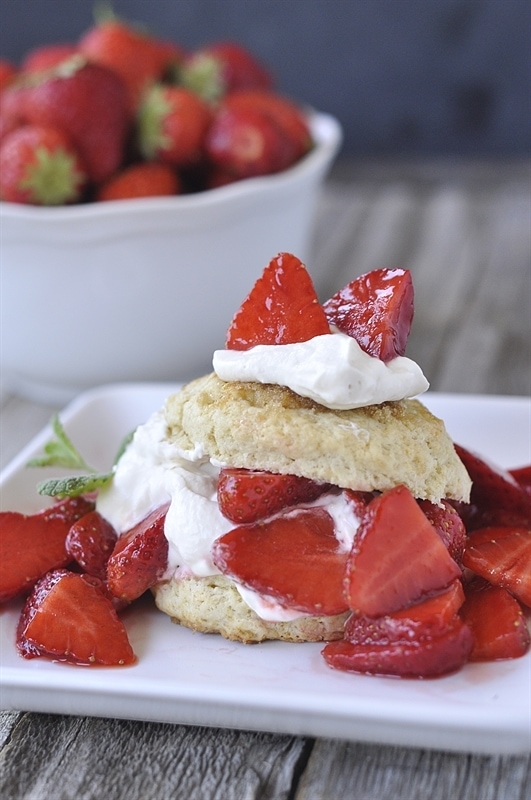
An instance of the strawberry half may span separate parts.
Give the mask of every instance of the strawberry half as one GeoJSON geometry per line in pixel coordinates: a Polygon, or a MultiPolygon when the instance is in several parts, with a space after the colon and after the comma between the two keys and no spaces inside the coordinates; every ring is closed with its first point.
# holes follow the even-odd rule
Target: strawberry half
{"type": "Polygon", "coordinates": [[[238,524],[251,523],[274,514],[286,507],[314,500],[328,488],[327,484],[318,483],[310,479],[293,475],[282,475],[269,472],[239,468],[225,468],[220,471],[217,493],[218,504],[221,512],[226,518],[238,524]]]}
{"type": "Polygon", "coordinates": [[[414,292],[411,274],[408,270],[397,269],[376,269],[355,279],[337,293],[323,305],[328,321],[342,332],[354,338],[365,352],[386,362],[396,357],[404,355],[414,313],[414,292]]]}
{"type": "Polygon", "coordinates": [[[460,613],[463,620],[471,629],[474,637],[474,646],[469,661],[490,661],[517,658],[529,651],[531,638],[521,606],[515,598],[505,589],[500,586],[494,586],[481,579],[474,579],[465,588],[466,599],[460,613]]]}
{"type": "Polygon", "coordinates": [[[517,527],[491,527],[476,530],[469,535],[463,557],[463,565],[491,583],[505,588],[524,604],[531,607],[531,530],[517,527]]]}
{"type": "Polygon", "coordinates": [[[107,581],[109,589],[113,595],[125,601],[131,602],[139,597],[161,578],[167,566],[168,550],[168,542],[164,534],[164,523],[168,505],[150,513],[145,519],[119,538],[107,564],[107,581]]]}
{"type": "Polygon", "coordinates": [[[405,486],[399,486],[385,492],[371,501],[361,521],[349,558],[346,575],[345,588],[350,608],[358,615],[373,617],[382,616],[412,605],[445,588],[462,574],[460,568],[449,554],[441,538],[420,508],[410,492],[405,486]]]}
{"type": "Polygon", "coordinates": [[[455,448],[472,481],[470,503],[459,505],[459,511],[463,518],[468,531],[489,526],[516,526],[531,527],[531,496],[510,472],[489,464],[478,455],[457,444],[455,448]]]}
{"type": "Polygon", "coordinates": [[[446,590],[422,602],[391,614],[376,618],[352,616],[346,621],[344,640],[324,649],[323,655],[328,664],[337,669],[362,673],[415,678],[437,677],[457,670],[467,662],[472,646],[471,630],[459,620],[458,614],[465,598],[461,582],[457,578],[446,590]]]}
{"type": "Polygon", "coordinates": [[[306,341],[316,336],[330,333],[330,329],[324,312],[319,302],[312,280],[303,263],[294,255],[287,253],[280,253],[272,259],[235,315],[227,332],[226,348],[236,350],[246,350],[258,344],[284,344],[306,341]]]}
{"type": "Polygon", "coordinates": [[[49,573],[37,583],[22,612],[17,631],[17,646],[20,654],[27,658],[42,656],[56,660],[85,665],[123,666],[135,663],[136,659],[128,639],[126,631],[111,602],[88,577],[63,570],[57,570],[49,573]]]}
{"type": "Polygon", "coordinates": [[[93,503],[80,497],[64,501],[34,515],[26,515],[16,512],[0,512],[0,525],[2,533],[0,540],[0,602],[5,602],[18,595],[26,593],[33,587],[36,582],[50,570],[66,566],[72,558],[66,550],[65,541],[70,528],[76,521],[94,508],[93,503]]]}
{"type": "Polygon", "coordinates": [[[380,641],[376,634],[374,639],[366,643],[354,643],[345,639],[328,643],[321,653],[329,667],[344,671],[373,675],[408,678],[432,678],[444,676],[457,671],[468,661],[473,644],[472,633],[468,627],[457,618],[440,633],[433,636],[431,632],[421,635],[414,624],[411,628],[406,624],[400,627],[400,634],[396,631],[396,639],[390,641],[384,636],[380,641]]]}
{"type": "Polygon", "coordinates": [[[213,561],[221,572],[254,591],[273,598],[282,606],[305,613],[321,615],[336,615],[348,610],[343,591],[343,579],[348,554],[341,547],[334,534],[334,524],[330,515],[322,508],[291,510],[266,522],[238,527],[216,540],[212,549],[213,561]]]}

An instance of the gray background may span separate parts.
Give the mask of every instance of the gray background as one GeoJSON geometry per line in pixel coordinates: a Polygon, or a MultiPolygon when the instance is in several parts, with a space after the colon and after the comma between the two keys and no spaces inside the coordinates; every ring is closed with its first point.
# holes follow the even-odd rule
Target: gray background
{"type": "MultiPolygon", "coordinates": [[[[344,155],[357,157],[391,155],[417,156],[446,155],[487,157],[528,155],[531,142],[531,0],[114,0],[113,9],[125,18],[146,23],[153,32],[192,48],[216,39],[231,38],[243,42],[276,73],[279,89],[339,117],[345,130],[344,155]]],[[[0,55],[18,61],[33,45],[75,40],[92,24],[94,0],[2,0],[0,8],[0,55]]]]}

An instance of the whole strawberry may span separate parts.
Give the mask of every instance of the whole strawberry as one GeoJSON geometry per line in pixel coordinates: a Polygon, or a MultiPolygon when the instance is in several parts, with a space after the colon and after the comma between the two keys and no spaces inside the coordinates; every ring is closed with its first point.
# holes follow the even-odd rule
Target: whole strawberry
{"type": "Polygon", "coordinates": [[[80,52],[92,61],[104,65],[119,75],[127,86],[129,105],[132,111],[136,110],[142,94],[149,85],[161,79],[167,71],[180,62],[183,56],[179,47],[159,40],[140,31],[136,30],[133,26],[114,18],[98,23],[84,34],[78,44],[80,52]]]}
{"type": "Polygon", "coordinates": [[[130,122],[127,93],[124,83],[114,72],[98,64],[88,62],[83,56],[75,55],[50,71],[33,76],[12,91],[18,94],[18,107],[24,121],[32,124],[56,127],[65,133],[77,150],[85,166],[89,179],[97,184],[117,170],[123,160],[125,144],[130,122]]]}
{"type": "Polygon", "coordinates": [[[181,83],[210,101],[217,101],[232,90],[253,88],[270,89],[273,83],[272,77],[266,68],[262,66],[250,52],[239,44],[231,42],[218,42],[194,51],[184,62],[181,71],[181,83]]]}
{"type": "Polygon", "coordinates": [[[158,162],[141,162],[130,165],[117,173],[106,181],[99,189],[96,199],[100,201],[106,201],[158,196],[169,196],[178,194],[180,187],[179,177],[171,165],[158,162]]]}
{"type": "Polygon", "coordinates": [[[21,64],[20,69],[22,73],[33,73],[51,69],[55,67],[77,53],[77,49],[76,45],[68,43],[55,43],[57,44],[45,45],[34,48],[27,53],[21,64]]]}
{"type": "Polygon", "coordinates": [[[16,129],[4,137],[0,147],[0,198],[5,201],[38,205],[63,205],[79,200],[85,181],[85,176],[79,157],[62,131],[51,127],[27,125],[16,129]]]}
{"type": "Polygon", "coordinates": [[[140,108],[138,118],[138,132],[139,148],[143,157],[149,160],[158,159],[172,164],[178,167],[186,167],[198,162],[203,155],[203,145],[211,120],[211,112],[209,106],[199,96],[184,88],[159,84],[152,87],[146,94],[140,108]]]}
{"type": "Polygon", "coordinates": [[[230,174],[239,179],[275,173],[287,168],[295,159],[295,150],[291,140],[271,118],[259,109],[245,108],[223,108],[217,113],[213,122],[208,131],[205,142],[205,150],[208,159],[215,168],[230,174]]]}

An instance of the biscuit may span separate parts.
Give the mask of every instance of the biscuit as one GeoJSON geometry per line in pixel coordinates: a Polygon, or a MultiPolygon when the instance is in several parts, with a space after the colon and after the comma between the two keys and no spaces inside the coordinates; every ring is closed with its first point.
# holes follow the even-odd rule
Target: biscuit
{"type": "Polygon", "coordinates": [[[167,399],[164,412],[171,440],[183,451],[196,453],[198,444],[214,462],[219,464],[302,476],[341,487],[364,491],[383,491],[400,484],[407,486],[415,497],[439,502],[443,497],[468,502],[471,483],[465,468],[456,453],[442,421],[433,415],[417,400],[403,400],[351,410],[331,410],[284,387],[254,383],[225,382],[210,374],[192,382],[167,399]]]}
{"type": "Polygon", "coordinates": [[[349,613],[333,616],[302,616],[290,621],[278,622],[264,621],[244,602],[233,583],[221,574],[205,578],[186,578],[158,583],[152,590],[158,609],[172,617],[172,621],[202,633],[220,633],[224,638],[249,644],[269,640],[279,640],[293,642],[329,641],[342,638],[344,623],[349,613]]]}

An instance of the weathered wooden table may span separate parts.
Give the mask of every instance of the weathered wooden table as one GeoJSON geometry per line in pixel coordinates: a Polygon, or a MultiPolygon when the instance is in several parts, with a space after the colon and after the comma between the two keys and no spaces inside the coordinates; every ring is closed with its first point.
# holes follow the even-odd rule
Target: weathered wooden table
{"type": "MultiPolygon", "coordinates": [[[[405,266],[412,269],[416,291],[416,315],[407,353],[421,364],[435,391],[529,396],[531,392],[531,209],[530,190],[531,166],[528,162],[494,163],[338,163],[321,198],[315,230],[312,261],[328,264],[331,292],[361,272],[380,266],[405,266]]],[[[7,800],[89,800],[186,798],[190,800],[250,800],[254,798],[284,800],[383,800],[528,800],[531,790],[531,757],[527,755],[475,755],[286,735],[120,720],[4,711],[1,717],[0,794],[7,800]]],[[[4,466],[47,421],[56,409],[4,393],[1,410],[1,462],[4,466]]],[[[531,440],[531,430],[521,432],[531,440]]]]}

